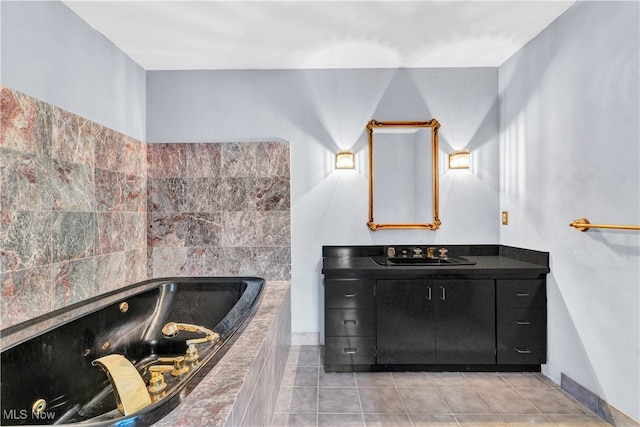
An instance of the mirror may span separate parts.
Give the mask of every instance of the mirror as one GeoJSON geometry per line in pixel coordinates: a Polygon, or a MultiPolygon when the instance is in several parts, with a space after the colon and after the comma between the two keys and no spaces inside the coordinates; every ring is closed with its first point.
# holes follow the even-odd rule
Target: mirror
{"type": "Polygon", "coordinates": [[[410,229],[417,228],[435,230],[439,228],[440,224],[438,209],[439,198],[438,175],[438,130],[440,126],[438,120],[432,119],[425,122],[380,122],[372,119],[367,125],[369,160],[369,217],[367,225],[370,230],[375,231],[382,229],[410,229]]]}

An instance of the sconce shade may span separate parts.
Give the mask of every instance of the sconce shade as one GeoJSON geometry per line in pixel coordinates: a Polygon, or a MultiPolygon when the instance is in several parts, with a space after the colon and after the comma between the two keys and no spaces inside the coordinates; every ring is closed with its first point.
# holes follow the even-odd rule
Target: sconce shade
{"type": "Polygon", "coordinates": [[[350,150],[341,150],[336,154],[336,158],[335,165],[336,169],[354,169],[355,165],[354,157],[354,153],[350,150]]]}
{"type": "Polygon", "coordinates": [[[460,150],[462,151],[457,151],[453,153],[449,154],[449,169],[469,169],[470,165],[470,152],[467,150],[460,150]]]}

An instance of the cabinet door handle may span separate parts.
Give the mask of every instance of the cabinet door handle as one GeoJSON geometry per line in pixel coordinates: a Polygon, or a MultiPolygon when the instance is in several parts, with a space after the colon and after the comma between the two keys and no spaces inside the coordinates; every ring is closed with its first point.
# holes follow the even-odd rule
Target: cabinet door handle
{"type": "Polygon", "coordinates": [[[351,293],[344,293],[344,296],[348,298],[352,298],[357,296],[357,293],[355,292],[351,293]]]}
{"type": "Polygon", "coordinates": [[[531,352],[530,350],[525,348],[523,349],[517,348],[517,347],[513,349],[520,354],[530,354],[531,352]]]}
{"type": "Polygon", "coordinates": [[[529,293],[519,292],[515,292],[515,295],[518,297],[529,297],[530,295],[529,293]]]}
{"type": "Polygon", "coordinates": [[[349,354],[355,354],[357,353],[357,349],[355,348],[344,348],[344,353],[349,354]]]}
{"type": "Polygon", "coordinates": [[[531,323],[532,322],[526,321],[521,321],[517,320],[514,322],[518,325],[530,325],[531,323]]]}
{"type": "Polygon", "coordinates": [[[428,290],[428,294],[427,298],[430,302],[432,299],[432,289],[429,285],[428,290]]]}
{"type": "Polygon", "coordinates": [[[445,299],[446,301],[446,289],[442,286],[440,286],[441,294],[440,298],[444,301],[445,299]]]}
{"type": "Polygon", "coordinates": [[[355,325],[357,324],[356,320],[345,320],[342,322],[346,325],[351,324],[355,325]]]}

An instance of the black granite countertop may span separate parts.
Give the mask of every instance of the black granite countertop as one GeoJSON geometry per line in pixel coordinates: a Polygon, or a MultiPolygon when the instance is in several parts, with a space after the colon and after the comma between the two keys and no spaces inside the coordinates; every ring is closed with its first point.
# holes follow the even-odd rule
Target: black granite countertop
{"type": "Polygon", "coordinates": [[[323,246],[323,264],[322,273],[329,278],[374,278],[378,279],[391,278],[491,278],[498,279],[521,278],[542,278],[550,271],[548,263],[548,253],[500,245],[437,245],[449,249],[451,256],[463,257],[475,263],[474,265],[458,265],[454,264],[444,265],[398,265],[392,266],[380,265],[373,260],[372,256],[384,255],[384,246],[323,246]]]}

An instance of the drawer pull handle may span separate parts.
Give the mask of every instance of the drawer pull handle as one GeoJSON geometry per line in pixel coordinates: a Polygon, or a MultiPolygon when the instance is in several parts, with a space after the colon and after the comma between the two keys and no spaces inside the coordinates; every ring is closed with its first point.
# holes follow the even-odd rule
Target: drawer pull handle
{"type": "Polygon", "coordinates": [[[352,298],[357,296],[357,293],[355,292],[353,293],[344,293],[344,296],[348,298],[352,298]]]}
{"type": "Polygon", "coordinates": [[[357,324],[356,320],[345,320],[342,322],[346,325],[351,324],[355,325],[357,324]]]}
{"type": "Polygon", "coordinates": [[[515,323],[518,325],[530,325],[531,323],[532,322],[526,321],[520,321],[516,320],[515,323]]]}
{"type": "Polygon", "coordinates": [[[530,350],[525,348],[526,349],[521,349],[516,347],[516,348],[513,349],[520,354],[531,354],[531,352],[530,350]]]}
{"type": "Polygon", "coordinates": [[[344,353],[349,354],[355,354],[357,353],[357,349],[355,348],[345,348],[344,351],[344,353]]]}
{"type": "Polygon", "coordinates": [[[519,292],[515,292],[515,295],[518,297],[529,297],[530,295],[529,293],[519,292]]]}

